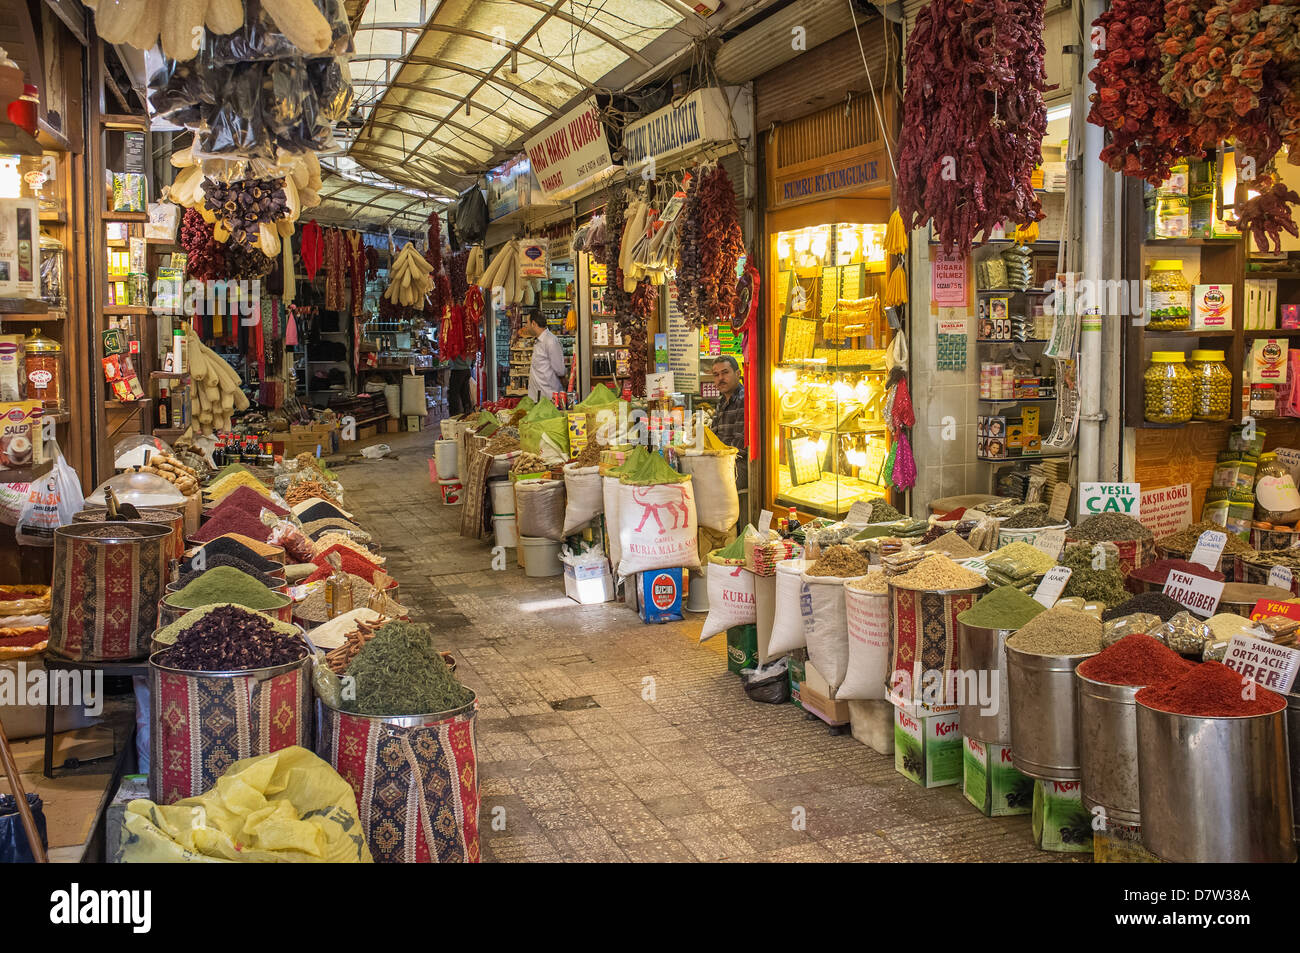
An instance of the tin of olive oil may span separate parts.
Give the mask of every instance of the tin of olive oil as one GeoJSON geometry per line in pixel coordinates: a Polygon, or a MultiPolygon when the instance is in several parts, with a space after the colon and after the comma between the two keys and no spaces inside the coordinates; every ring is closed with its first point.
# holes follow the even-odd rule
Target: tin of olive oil
{"type": "Polygon", "coordinates": [[[930,715],[912,714],[898,707],[895,716],[895,768],[900,773],[924,787],[933,787],[957,784],[963,780],[962,742],[959,717],[956,712],[930,715]]]}
{"type": "Polygon", "coordinates": [[[987,816],[1006,816],[1024,814],[1031,812],[1033,794],[1033,780],[1016,769],[1012,763],[1010,746],[982,742],[966,737],[963,744],[963,792],[967,800],[987,816]]]}
{"type": "Polygon", "coordinates": [[[1092,831],[1093,816],[1081,803],[1081,781],[1035,780],[1033,793],[1032,828],[1035,844],[1043,850],[1069,852],[1093,853],[1092,831]]]}

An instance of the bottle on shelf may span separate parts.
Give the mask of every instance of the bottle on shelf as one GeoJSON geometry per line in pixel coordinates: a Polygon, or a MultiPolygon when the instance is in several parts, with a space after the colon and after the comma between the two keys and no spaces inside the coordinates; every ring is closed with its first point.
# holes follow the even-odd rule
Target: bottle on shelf
{"type": "Polygon", "coordinates": [[[788,510],[788,514],[784,529],[783,535],[791,538],[800,527],[797,515],[797,508],[791,505],[788,510]]]}
{"type": "Polygon", "coordinates": [[[170,410],[169,391],[165,388],[160,388],[158,402],[156,410],[156,421],[159,428],[165,429],[169,426],[170,410]]]}

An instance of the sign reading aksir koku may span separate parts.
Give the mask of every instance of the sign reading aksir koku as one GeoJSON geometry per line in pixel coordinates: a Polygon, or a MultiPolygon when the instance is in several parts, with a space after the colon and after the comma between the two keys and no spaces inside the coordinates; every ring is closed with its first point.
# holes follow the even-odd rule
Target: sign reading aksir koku
{"type": "Polygon", "coordinates": [[[598,106],[593,98],[543,129],[540,134],[527,140],[526,149],[533,171],[543,192],[549,196],[572,186],[612,165],[608,144],[598,106]]]}

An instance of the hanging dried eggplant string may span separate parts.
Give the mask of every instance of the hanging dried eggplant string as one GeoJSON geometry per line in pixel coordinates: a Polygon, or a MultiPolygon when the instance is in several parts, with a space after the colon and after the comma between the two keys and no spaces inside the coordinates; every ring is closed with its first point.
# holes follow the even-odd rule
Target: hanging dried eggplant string
{"type": "Polygon", "coordinates": [[[699,209],[700,220],[697,239],[700,246],[700,276],[696,287],[697,303],[693,324],[699,326],[729,319],[734,309],[736,290],[736,267],[744,249],[734,189],[730,177],[720,164],[701,177],[699,209]]]}

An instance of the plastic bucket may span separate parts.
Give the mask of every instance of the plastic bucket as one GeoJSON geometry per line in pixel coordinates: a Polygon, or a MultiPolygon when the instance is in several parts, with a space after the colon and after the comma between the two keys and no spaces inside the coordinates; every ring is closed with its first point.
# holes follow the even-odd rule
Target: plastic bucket
{"type": "Polygon", "coordinates": [[[1019,771],[1036,779],[1065,781],[1081,779],[1082,769],[1077,739],[1078,703],[1075,669],[1079,664],[1097,653],[1068,656],[1050,656],[1027,653],[1006,645],[1011,729],[1012,762],[1019,771]]]}
{"type": "Polygon", "coordinates": [[[519,547],[524,553],[524,563],[525,575],[531,577],[547,577],[561,575],[563,571],[563,565],[559,558],[562,543],[544,538],[521,536],[519,538],[519,547]]]}
{"type": "Polygon", "coordinates": [[[458,479],[438,479],[439,487],[442,503],[446,505],[453,505],[461,503],[461,496],[463,489],[462,482],[458,479]]]}
{"type": "Polygon", "coordinates": [[[683,607],[688,611],[706,614],[709,610],[709,602],[707,584],[707,572],[702,569],[689,569],[690,578],[686,601],[683,607]]]}
{"type": "Polygon", "coordinates": [[[497,545],[509,548],[519,547],[519,538],[516,520],[514,514],[493,516],[492,520],[494,533],[497,545]]]}
{"type": "Polygon", "coordinates": [[[54,558],[48,650],[49,654],[78,661],[127,661],[147,658],[151,635],[158,626],[158,606],[168,580],[168,564],[172,546],[172,529],[165,524],[104,522],[98,523],[74,523],[56,528],[54,535],[54,558]],[[129,528],[131,536],[93,536],[89,534],[129,528]]]}
{"type": "Polygon", "coordinates": [[[514,484],[509,479],[497,479],[489,481],[488,485],[490,489],[492,509],[494,517],[514,516],[516,512],[515,501],[514,484]]]}
{"type": "Polygon", "coordinates": [[[1136,710],[1140,802],[1144,844],[1163,860],[1180,863],[1295,862],[1297,857],[1286,732],[1287,708],[1269,714],[1239,717],[1209,717],[1174,714],[1155,710],[1137,701],[1136,710]]]}
{"type": "Polygon", "coordinates": [[[889,698],[896,705],[949,709],[956,706],[954,674],[962,668],[956,617],[971,607],[986,587],[931,591],[900,588],[889,582],[890,613],[889,698]],[[927,694],[926,689],[936,678],[942,681],[927,694]]]}
{"type": "Polygon", "coordinates": [[[964,689],[960,696],[962,703],[958,705],[963,736],[988,744],[1011,745],[1011,722],[1005,642],[1016,630],[978,627],[958,622],[957,627],[964,689]],[[980,704],[979,698],[986,690],[991,695],[996,689],[996,697],[988,699],[995,708],[986,714],[987,706],[980,704]]]}
{"type": "Polygon", "coordinates": [[[440,439],[435,442],[435,465],[440,478],[445,479],[458,478],[460,475],[457,469],[458,461],[457,456],[457,441],[449,439],[440,439]]]}
{"type": "Polygon", "coordinates": [[[149,659],[151,770],[149,774],[150,796],[156,803],[167,804],[208,791],[233,762],[295,745],[310,746],[312,709],[311,652],[306,651],[303,659],[266,668],[231,672],[194,672],[162,666],[156,653],[149,659]]]}
{"type": "Polygon", "coordinates": [[[1079,721],[1078,733],[1083,805],[1090,811],[1099,806],[1103,808],[1107,818],[1125,826],[1135,826],[1141,822],[1138,769],[1138,754],[1135,695],[1143,686],[1116,685],[1090,679],[1076,671],[1079,721]]]}
{"type": "Polygon", "coordinates": [[[453,711],[435,714],[387,717],[347,713],[320,703],[315,752],[350,784],[356,795],[364,835],[376,863],[438,863],[479,861],[479,796],[475,730],[477,699],[453,711]]]}

